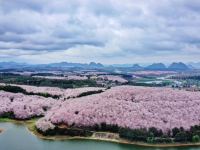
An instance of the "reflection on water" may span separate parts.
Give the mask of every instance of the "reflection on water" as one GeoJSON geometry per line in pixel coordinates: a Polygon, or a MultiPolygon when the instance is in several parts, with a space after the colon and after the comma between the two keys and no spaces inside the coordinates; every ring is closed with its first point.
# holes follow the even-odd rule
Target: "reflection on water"
{"type": "Polygon", "coordinates": [[[60,141],[42,140],[38,138],[29,132],[27,131],[26,126],[9,123],[0,123],[0,128],[2,128],[6,130],[0,134],[0,150],[200,150],[200,147],[194,147],[174,148],[154,148],[140,147],[131,145],[119,144],[106,142],[87,140],[70,140],[60,141]]]}

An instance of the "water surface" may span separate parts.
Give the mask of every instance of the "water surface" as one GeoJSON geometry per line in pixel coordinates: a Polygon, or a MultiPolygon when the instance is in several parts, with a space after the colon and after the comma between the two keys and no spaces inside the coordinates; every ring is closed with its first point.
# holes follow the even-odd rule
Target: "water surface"
{"type": "Polygon", "coordinates": [[[27,128],[23,125],[19,125],[11,123],[0,123],[0,128],[2,128],[6,130],[1,133],[0,134],[0,150],[200,150],[200,147],[194,147],[174,148],[154,148],[142,147],[131,145],[120,144],[107,142],[96,141],[90,140],[70,140],[58,141],[46,140],[42,140],[36,137],[36,136],[29,132],[27,128]]]}

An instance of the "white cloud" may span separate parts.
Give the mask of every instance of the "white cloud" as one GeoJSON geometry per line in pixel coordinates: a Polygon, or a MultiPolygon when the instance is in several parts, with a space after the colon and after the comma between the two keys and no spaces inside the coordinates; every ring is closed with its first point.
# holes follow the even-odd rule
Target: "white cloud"
{"type": "Polygon", "coordinates": [[[95,61],[99,61],[103,63],[124,63],[145,62],[175,61],[179,60],[184,61],[188,61],[197,60],[199,48],[200,38],[199,34],[200,30],[200,4],[198,0],[186,1],[188,0],[162,0],[158,2],[157,0],[126,0],[122,1],[108,0],[95,1],[91,0],[64,0],[60,1],[54,0],[46,0],[42,1],[38,0],[0,0],[0,54],[1,60],[11,60],[31,62],[36,63],[40,62],[43,63],[63,61],[84,62],[95,61]]]}

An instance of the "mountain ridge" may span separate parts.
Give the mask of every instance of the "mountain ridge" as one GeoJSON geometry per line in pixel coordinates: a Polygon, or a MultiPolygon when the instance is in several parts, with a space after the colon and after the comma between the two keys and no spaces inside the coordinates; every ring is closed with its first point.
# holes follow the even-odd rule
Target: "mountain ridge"
{"type": "Polygon", "coordinates": [[[138,64],[133,64],[132,66],[128,65],[128,66],[124,64],[125,65],[121,65],[117,66],[113,65],[107,66],[100,63],[93,62],[87,63],[81,63],[63,62],[54,63],[44,64],[34,64],[22,63],[14,62],[10,61],[12,62],[0,62],[0,69],[23,69],[27,68],[43,69],[64,69],[77,68],[94,69],[113,68],[129,68],[132,70],[140,71],[141,70],[148,70],[157,71],[155,70],[162,71],[168,70],[177,71],[184,71],[192,69],[196,69],[191,63],[188,65],[182,62],[175,62],[171,63],[168,67],[163,63],[154,63],[145,67],[138,64]]]}

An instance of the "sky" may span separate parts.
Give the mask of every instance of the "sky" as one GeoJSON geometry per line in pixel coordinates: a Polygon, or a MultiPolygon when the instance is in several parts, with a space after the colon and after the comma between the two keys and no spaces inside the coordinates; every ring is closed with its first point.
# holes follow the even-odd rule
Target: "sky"
{"type": "Polygon", "coordinates": [[[167,63],[176,61],[189,62],[196,62],[200,61],[200,0],[0,0],[0,61],[10,61],[34,63],[73,62],[87,63],[93,61],[105,64],[145,63],[158,62],[162,62],[167,63]]]}

